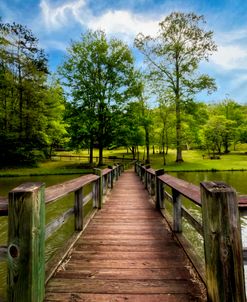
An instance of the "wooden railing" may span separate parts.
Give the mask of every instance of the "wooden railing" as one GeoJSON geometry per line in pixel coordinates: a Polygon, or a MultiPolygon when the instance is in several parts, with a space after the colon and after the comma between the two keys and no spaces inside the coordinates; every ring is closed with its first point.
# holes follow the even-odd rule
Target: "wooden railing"
{"type": "Polygon", "coordinates": [[[218,302],[233,301],[246,301],[244,273],[243,257],[246,253],[246,248],[242,249],[241,234],[241,229],[239,215],[239,211],[246,216],[247,202],[247,196],[237,196],[235,190],[223,182],[203,182],[199,187],[185,181],[164,173],[163,169],[159,170],[155,170],[136,161],[135,170],[144,184],[150,195],[154,196],[155,206],[167,220],[174,235],[180,243],[200,277],[207,287],[208,301],[218,302]],[[195,252],[197,247],[187,240],[183,233],[182,220],[184,219],[192,226],[195,231],[200,234],[203,241],[204,251],[204,260],[195,252]],[[200,209],[202,214],[200,218],[187,209],[183,204],[183,198],[189,199],[192,203],[200,209]],[[167,209],[168,205],[167,202],[171,203],[172,213],[168,213],[167,209]]]}
{"type": "Polygon", "coordinates": [[[124,166],[119,164],[102,170],[95,168],[95,174],[90,174],[56,185],[47,188],[41,183],[25,183],[12,190],[9,194],[8,199],[1,198],[0,203],[0,216],[8,216],[8,242],[6,246],[0,246],[0,260],[7,261],[7,300],[17,302],[43,302],[45,291],[45,285],[54,273],[60,264],[67,255],[75,242],[79,237],[97,211],[102,207],[104,199],[108,190],[112,188],[115,182],[123,171],[124,166]],[[45,264],[45,253],[46,241],[65,224],[68,220],[74,214],[74,233],[58,253],[45,264]],[[70,193],[74,193],[74,207],[67,210],[46,225],[45,221],[46,205],[57,202],[70,193]],[[91,203],[90,210],[88,208],[88,203],[91,203]],[[87,213],[83,212],[87,206],[87,213]]]}

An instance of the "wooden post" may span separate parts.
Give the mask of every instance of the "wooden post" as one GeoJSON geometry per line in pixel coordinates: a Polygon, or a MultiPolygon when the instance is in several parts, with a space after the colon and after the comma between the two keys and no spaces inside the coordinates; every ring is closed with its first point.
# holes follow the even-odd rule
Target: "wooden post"
{"type": "Polygon", "coordinates": [[[45,288],[45,209],[44,184],[40,183],[26,183],[14,189],[9,193],[8,230],[8,258],[7,263],[8,267],[7,288],[8,302],[42,302],[44,298],[45,288]]]}
{"type": "Polygon", "coordinates": [[[109,164],[108,168],[112,170],[111,171],[109,174],[109,179],[108,186],[111,190],[113,187],[113,179],[114,177],[113,172],[114,174],[113,170],[113,166],[110,166],[109,164]]]}
{"type": "Polygon", "coordinates": [[[173,231],[178,233],[181,232],[182,232],[182,220],[181,203],[181,196],[179,192],[173,188],[172,189],[173,207],[173,231]]]}
{"type": "Polygon", "coordinates": [[[203,182],[201,186],[202,212],[204,236],[204,245],[206,269],[206,275],[208,295],[208,302],[214,302],[231,301],[246,302],[245,293],[244,271],[241,238],[238,204],[235,190],[224,183],[220,182],[203,182]]]}
{"type": "Polygon", "coordinates": [[[149,178],[149,174],[147,170],[148,169],[150,168],[150,165],[147,165],[143,167],[144,169],[144,174],[145,172],[144,176],[144,180],[145,190],[146,188],[149,192],[148,188],[149,183],[150,184],[149,178]]]}
{"type": "Polygon", "coordinates": [[[83,216],[84,218],[83,209],[83,192],[81,187],[79,190],[75,191],[74,204],[75,222],[75,231],[79,231],[83,230],[83,216]]]}
{"type": "Polygon", "coordinates": [[[163,198],[164,200],[163,184],[158,178],[158,176],[160,176],[164,174],[164,169],[160,169],[155,171],[155,194],[156,208],[159,209],[163,208],[163,198]]]}
{"type": "Polygon", "coordinates": [[[97,168],[94,168],[94,170],[95,174],[99,176],[98,183],[98,203],[97,208],[100,209],[102,208],[103,196],[103,183],[102,170],[97,168]]]}
{"type": "Polygon", "coordinates": [[[144,183],[144,179],[143,179],[145,174],[144,165],[142,162],[140,169],[141,169],[140,178],[142,182],[143,183],[144,183]]]}
{"type": "Polygon", "coordinates": [[[98,200],[98,180],[96,180],[93,184],[93,208],[97,208],[98,200]]]}

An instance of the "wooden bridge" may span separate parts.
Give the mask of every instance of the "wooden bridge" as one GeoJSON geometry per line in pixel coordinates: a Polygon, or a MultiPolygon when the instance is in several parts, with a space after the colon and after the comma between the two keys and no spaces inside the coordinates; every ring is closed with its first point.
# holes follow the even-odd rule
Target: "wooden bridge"
{"type": "Polygon", "coordinates": [[[0,247],[0,259],[7,259],[8,266],[7,299],[14,302],[89,301],[115,302],[130,301],[156,302],[197,301],[245,301],[245,291],[243,267],[243,254],[241,244],[238,208],[244,211],[246,203],[246,197],[237,198],[233,190],[224,183],[204,183],[201,188],[165,174],[163,170],[155,171],[149,167],[136,163],[135,171],[129,170],[123,173],[123,165],[117,165],[103,170],[95,169],[95,175],[91,174],[45,189],[42,183],[33,183],[25,184],[11,191],[8,200],[0,199],[0,216],[8,215],[9,232],[8,245],[0,247]],[[66,243],[61,251],[45,264],[45,241],[62,227],[73,214],[75,222],[75,233],[66,243]],[[71,192],[75,192],[74,207],[68,210],[52,221],[45,225],[45,205],[57,201],[71,192]],[[204,239],[206,270],[204,263],[195,255],[195,248],[184,238],[182,230],[182,218],[186,219],[204,239]],[[186,197],[202,208],[202,222],[182,206],[181,196],[186,197]],[[173,213],[171,218],[165,209],[168,200],[172,203],[173,213]]]}

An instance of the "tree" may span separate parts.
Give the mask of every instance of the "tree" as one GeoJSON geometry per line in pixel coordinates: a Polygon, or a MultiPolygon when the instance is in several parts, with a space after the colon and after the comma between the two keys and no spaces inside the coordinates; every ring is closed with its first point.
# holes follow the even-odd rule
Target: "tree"
{"type": "Polygon", "coordinates": [[[117,134],[113,143],[117,146],[123,146],[130,150],[132,154],[133,159],[136,159],[136,155],[138,151],[138,146],[143,145],[144,139],[144,134],[140,122],[140,107],[138,102],[130,102],[126,107],[122,113],[118,117],[118,122],[119,126],[116,128],[118,129],[117,134]]]}
{"type": "Polygon", "coordinates": [[[38,40],[29,29],[19,24],[0,23],[0,137],[1,141],[0,150],[0,165],[19,164],[23,163],[30,164],[36,160],[35,155],[39,149],[39,153],[42,157],[48,154],[47,149],[57,144],[65,133],[63,121],[64,101],[62,90],[58,83],[48,83],[48,73],[47,60],[43,50],[38,47],[38,40]]]}
{"type": "Polygon", "coordinates": [[[226,126],[226,127],[223,139],[224,151],[224,153],[228,153],[230,152],[229,148],[232,143],[234,143],[234,149],[236,144],[240,139],[240,130],[246,119],[244,113],[243,106],[242,106],[233,100],[228,98],[227,98],[220,102],[220,103],[213,106],[213,114],[226,116],[225,117],[227,121],[226,126]]]}
{"type": "Polygon", "coordinates": [[[146,36],[140,33],[136,38],[135,43],[136,47],[143,53],[149,69],[150,78],[159,85],[164,87],[164,91],[170,91],[171,99],[175,104],[176,116],[176,144],[177,152],[176,161],[179,162],[183,161],[182,157],[181,111],[187,102],[192,102],[195,94],[205,89],[210,92],[216,88],[214,80],[207,75],[203,74],[198,74],[199,63],[203,60],[208,60],[208,58],[217,48],[212,38],[213,34],[212,31],[206,31],[202,28],[205,22],[203,16],[198,16],[193,13],[187,13],[174,12],[167,16],[163,21],[159,23],[160,30],[156,37],[146,36]]]}
{"type": "Polygon", "coordinates": [[[134,94],[135,79],[134,62],[132,54],[127,46],[122,41],[115,39],[111,39],[108,41],[104,31],[88,31],[86,34],[82,35],[81,40],[77,42],[73,42],[68,50],[68,55],[66,61],[60,69],[60,73],[65,79],[64,84],[70,88],[72,99],[72,107],[75,113],[73,121],[80,133],[80,128],[87,129],[86,133],[82,133],[82,137],[89,141],[92,156],[93,146],[97,143],[99,150],[99,165],[102,165],[103,155],[103,148],[110,144],[116,131],[117,119],[124,105],[134,94]],[[80,111],[83,116],[83,120],[76,120],[76,115],[81,116],[80,111]]]}
{"type": "Polygon", "coordinates": [[[46,126],[43,114],[44,104],[43,93],[45,89],[45,83],[47,76],[47,60],[42,50],[38,48],[38,41],[29,29],[19,24],[0,23],[0,30],[1,35],[0,46],[0,99],[1,115],[0,126],[1,148],[1,157],[0,161],[4,164],[8,163],[32,160],[32,149],[41,147],[43,143],[41,134],[45,129],[46,126]]]}

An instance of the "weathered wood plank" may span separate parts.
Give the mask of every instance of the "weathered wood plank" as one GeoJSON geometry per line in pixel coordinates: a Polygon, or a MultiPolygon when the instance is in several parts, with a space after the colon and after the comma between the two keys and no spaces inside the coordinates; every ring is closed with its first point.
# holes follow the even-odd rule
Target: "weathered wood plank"
{"type": "Polygon", "coordinates": [[[125,268],[120,270],[119,268],[113,269],[92,269],[70,270],[61,270],[56,273],[56,279],[62,278],[79,279],[85,279],[112,280],[110,279],[117,280],[145,280],[149,279],[156,280],[163,280],[167,279],[174,280],[185,280],[190,278],[190,275],[187,269],[182,270],[181,268],[177,267],[173,267],[169,268],[162,269],[160,268],[154,269],[155,268],[134,269],[125,268]]]}
{"type": "Polygon", "coordinates": [[[145,260],[153,259],[151,260],[160,259],[164,259],[173,258],[174,260],[178,260],[185,259],[184,253],[180,250],[177,250],[177,252],[175,256],[174,253],[174,246],[170,247],[166,247],[161,251],[154,251],[148,252],[150,251],[143,252],[139,251],[135,252],[134,251],[130,252],[132,253],[123,251],[119,252],[110,252],[112,251],[106,252],[98,252],[97,250],[93,251],[74,251],[71,257],[71,261],[82,260],[90,261],[91,260],[101,260],[99,259],[106,260],[110,259],[113,260],[119,260],[119,265],[121,260],[136,260],[140,259],[145,260]]]}
{"type": "Polygon", "coordinates": [[[92,174],[88,174],[77,178],[72,180],[67,181],[61,184],[56,185],[46,188],[45,193],[45,199],[46,203],[49,203],[59,199],[67,195],[72,192],[73,192],[90,183],[96,181],[99,177],[96,175],[92,174]]]}
{"type": "Polygon", "coordinates": [[[47,239],[56,231],[63,225],[67,222],[70,217],[74,214],[74,208],[71,208],[57,218],[52,221],[46,226],[45,235],[45,239],[47,239]]]}
{"type": "Polygon", "coordinates": [[[191,215],[189,211],[184,207],[181,208],[182,212],[182,215],[196,230],[202,237],[203,235],[203,227],[201,222],[191,215]]]}
{"type": "Polygon", "coordinates": [[[134,282],[131,280],[101,280],[95,279],[91,280],[60,278],[53,278],[49,283],[46,290],[47,292],[51,292],[55,291],[58,293],[70,293],[72,288],[74,292],[83,293],[98,293],[129,294],[151,294],[149,293],[158,294],[176,294],[174,293],[183,294],[185,293],[190,294],[194,290],[195,292],[195,287],[192,283],[190,288],[185,280],[150,280],[137,280],[134,282]]]}
{"type": "Polygon", "coordinates": [[[120,177],[103,208],[97,214],[76,244],[71,254],[56,274],[47,284],[46,302],[55,300],[64,301],[97,301],[132,301],[144,302],[167,301],[200,301],[201,292],[192,278],[184,252],[174,239],[165,221],[157,210],[151,204],[147,193],[133,172],[126,172],[120,177]]]}
{"type": "MultiPolygon", "coordinates": [[[[114,294],[107,294],[103,293],[97,294],[71,293],[47,293],[46,302],[66,302],[70,301],[83,302],[124,302],[128,301],[135,302],[190,302],[195,301],[191,295],[185,294],[148,294],[144,295],[136,294],[137,295],[129,294],[122,295],[114,294]]],[[[198,302],[201,300],[199,297],[197,301],[198,302]]]]}
{"type": "Polygon", "coordinates": [[[44,253],[45,249],[45,212],[44,185],[41,183],[27,183],[12,190],[9,194],[8,246],[8,277],[7,281],[8,301],[31,302],[35,301],[39,302],[43,302],[44,296],[45,266],[44,262],[45,257],[44,253]]]}
{"type": "Polygon", "coordinates": [[[204,235],[204,245],[205,255],[208,296],[208,301],[239,301],[237,302],[246,301],[242,248],[240,229],[240,222],[238,210],[236,193],[234,189],[222,182],[201,182],[202,204],[202,211],[204,235]]]}
{"type": "Polygon", "coordinates": [[[165,183],[167,185],[176,190],[184,196],[192,201],[198,205],[201,205],[200,193],[200,189],[199,187],[195,185],[167,174],[163,174],[165,175],[159,176],[159,179],[165,183]]]}

